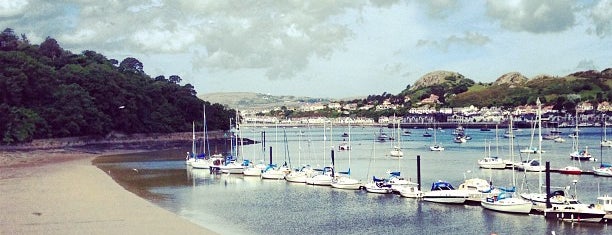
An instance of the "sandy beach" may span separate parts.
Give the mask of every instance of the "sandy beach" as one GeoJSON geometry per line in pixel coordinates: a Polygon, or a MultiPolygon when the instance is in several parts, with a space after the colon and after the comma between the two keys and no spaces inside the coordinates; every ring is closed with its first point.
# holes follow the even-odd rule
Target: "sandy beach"
{"type": "Polygon", "coordinates": [[[215,233],[163,209],[124,189],[103,171],[92,165],[91,161],[97,156],[122,153],[127,151],[115,150],[103,152],[89,153],[84,151],[55,149],[56,150],[45,150],[0,152],[0,234],[175,234],[179,233],[198,234],[215,234],[215,233]]]}

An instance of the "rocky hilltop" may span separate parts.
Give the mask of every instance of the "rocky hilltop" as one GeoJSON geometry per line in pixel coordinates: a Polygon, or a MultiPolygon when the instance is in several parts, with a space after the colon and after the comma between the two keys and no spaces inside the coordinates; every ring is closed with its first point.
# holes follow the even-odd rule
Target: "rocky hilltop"
{"type": "Polygon", "coordinates": [[[457,72],[445,71],[435,71],[426,74],[419,78],[410,89],[412,91],[431,86],[438,85],[446,83],[450,81],[455,81],[465,79],[465,77],[457,72]]]}
{"type": "Polygon", "coordinates": [[[494,85],[503,85],[507,84],[511,86],[518,85],[528,81],[528,78],[517,72],[511,72],[503,75],[498,78],[493,84],[494,85]]]}

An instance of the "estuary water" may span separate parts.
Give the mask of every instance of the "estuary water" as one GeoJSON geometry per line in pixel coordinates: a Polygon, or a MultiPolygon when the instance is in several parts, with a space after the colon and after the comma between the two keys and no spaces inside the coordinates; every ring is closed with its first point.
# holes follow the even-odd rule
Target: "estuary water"
{"type": "MultiPolygon", "coordinates": [[[[96,164],[126,188],[168,210],[221,234],[318,234],[322,233],[341,234],[552,234],[609,234],[608,224],[571,223],[546,220],[540,215],[521,215],[493,212],[476,205],[448,205],[403,198],[398,195],[381,195],[287,182],[283,180],[262,180],[258,177],[211,173],[207,170],[193,169],[185,165],[184,157],[190,146],[186,148],[120,156],[100,157],[96,164]]],[[[432,183],[438,180],[445,180],[457,187],[466,179],[477,177],[492,181],[494,186],[512,186],[513,170],[487,170],[478,168],[477,160],[490,154],[509,160],[509,139],[503,137],[503,130],[488,132],[468,128],[465,133],[473,138],[466,143],[453,143],[452,129],[435,130],[436,141],[447,149],[442,152],[431,152],[428,147],[434,143],[434,137],[422,137],[425,130],[433,134],[434,130],[410,129],[410,136],[403,134],[405,130],[372,127],[292,128],[264,128],[242,128],[242,137],[262,141],[262,132],[266,132],[265,143],[235,147],[241,159],[268,162],[272,146],[273,162],[279,164],[286,162],[295,168],[305,164],[321,168],[330,164],[331,148],[335,150],[335,166],[338,171],[346,171],[350,166],[352,177],[366,182],[374,176],[386,177],[388,171],[401,171],[403,176],[416,182],[416,155],[421,157],[422,190],[428,191],[432,183]],[[400,159],[388,156],[390,150],[398,144],[403,149],[404,157],[400,159]],[[396,138],[384,142],[374,141],[380,131],[396,138]],[[351,151],[338,151],[338,146],[344,141],[350,141],[351,151]],[[350,139],[341,135],[350,132],[350,139]]],[[[551,173],[551,185],[559,187],[571,186],[568,194],[575,194],[582,203],[596,203],[597,195],[612,194],[612,178],[589,175],[574,176],[551,173]]],[[[562,129],[566,143],[558,143],[548,140],[542,141],[542,162],[549,161],[553,169],[571,165],[590,170],[600,162],[580,162],[570,160],[569,155],[572,149],[572,139],[568,136],[574,129],[562,129]]],[[[602,134],[601,128],[581,128],[579,144],[589,150],[599,161],[612,162],[612,149],[598,147],[602,134]]],[[[537,154],[520,154],[518,150],[537,144],[537,136],[532,140],[530,129],[514,131],[517,136],[514,141],[515,161],[538,158],[537,154]]],[[[523,192],[537,192],[544,189],[539,187],[540,174],[518,172],[514,173],[517,188],[523,192]]],[[[210,152],[228,154],[230,147],[226,146],[214,146],[210,152]]]]}

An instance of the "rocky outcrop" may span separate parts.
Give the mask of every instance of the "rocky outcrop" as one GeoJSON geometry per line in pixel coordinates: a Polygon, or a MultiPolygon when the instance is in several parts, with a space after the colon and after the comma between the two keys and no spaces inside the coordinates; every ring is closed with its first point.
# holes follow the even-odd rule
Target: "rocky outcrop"
{"type": "Polygon", "coordinates": [[[521,74],[517,72],[511,72],[503,75],[498,78],[493,84],[494,85],[508,85],[512,86],[516,85],[521,84],[528,81],[526,77],[521,74]]]}
{"type": "Polygon", "coordinates": [[[417,90],[423,88],[446,83],[449,81],[456,81],[461,79],[465,79],[465,77],[457,72],[445,71],[434,71],[423,75],[420,79],[415,82],[414,86],[411,87],[410,90],[417,90]]]}

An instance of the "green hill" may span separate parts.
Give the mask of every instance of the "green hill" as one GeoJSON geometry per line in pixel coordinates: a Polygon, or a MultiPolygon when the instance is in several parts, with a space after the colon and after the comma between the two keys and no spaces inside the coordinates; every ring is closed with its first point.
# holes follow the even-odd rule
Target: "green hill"
{"type": "Polygon", "coordinates": [[[60,47],[57,41],[49,37],[39,45],[30,44],[25,35],[17,37],[12,29],[6,28],[0,35],[0,143],[16,143],[29,141],[35,138],[45,138],[83,136],[104,136],[110,132],[133,133],[163,133],[191,131],[192,122],[196,122],[200,131],[202,127],[202,105],[207,104],[208,129],[228,129],[227,120],[235,115],[235,111],[226,109],[222,105],[205,102],[196,97],[196,91],[191,84],[180,85],[181,78],[177,75],[151,77],[143,72],[143,64],[135,58],[129,57],[120,62],[114,59],[107,59],[104,55],[88,50],[75,54],[60,47]]]}

